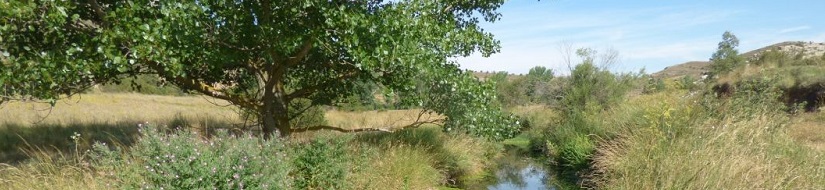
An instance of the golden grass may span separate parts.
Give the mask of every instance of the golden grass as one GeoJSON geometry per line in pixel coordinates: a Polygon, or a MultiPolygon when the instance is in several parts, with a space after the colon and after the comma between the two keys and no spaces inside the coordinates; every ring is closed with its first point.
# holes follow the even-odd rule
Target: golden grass
{"type": "Polygon", "coordinates": [[[516,106],[509,109],[510,113],[526,119],[532,122],[531,125],[533,127],[544,128],[548,127],[556,122],[560,120],[560,115],[557,110],[554,109],[545,105],[528,105],[524,106],[516,106]]]}
{"type": "Polygon", "coordinates": [[[77,95],[60,101],[52,108],[49,104],[32,102],[10,102],[0,105],[0,123],[30,126],[37,124],[71,124],[94,123],[111,123],[142,121],[165,123],[177,117],[188,118],[205,118],[232,123],[241,121],[239,116],[231,106],[217,106],[229,104],[225,101],[212,99],[202,96],[169,96],[149,95],[130,93],[118,93],[114,94],[104,93],[94,93],[77,95]]]}
{"type": "Polygon", "coordinates": [[[76,158],[79,155],[67,155],[61,152],[55,153],[48,153],[42,150],[34,150],[28,152],[34,159],[17,165],[11,165],[0,163],[0,189],[18,189],[37,190],[41,189],[45,190],[58,189],[76,190],[87,189],[111,189],[115,186],[111,182],[104,178],[101,173],[96,172],[89,167],[88,163],[84,163],[76,158]]]}
{"type": "Polygon", "coordinates": [[[15,167],[8,165],[0,164],[0,189],[41,189],[45,190],[56,189],[110,189],[100,182],[96,176],[89,170],[80,168],[76,166],[61,166],[46,162],[39,162],[28,165],[15,167]]]}
{"type": "Polygon", "coordinates": [[[789,135],[798,141],[818,151],[825,152],[825,133],[822,132],[825,131],[825,112],[821,112],[817,113],[802,113],[794,119],[792,124],[788,126],[789,130],[789,135]]]}
{"type": "Polygon", "coordinates": [[[375,110],[369,111],[354,111],[354,112],[331,109],[326,111],[325,117],[329,125],[347,129],[366,128],[394,129],[409,125],[417,121],[433,121],[443,119],[443,117],[436,114],[427,113],[421,114],[421,109],[399,110],[387,110],[379,111],[375,110]]]}
{"type": "Polygon", "coordinates": [[[624,117],[606,120],[618,124],[617,139],[601,143],[594,158],[594,168],[600,171],[596,178],[600,187],[612,189],[820,189],[825,188],[825,155],[798,143],[794,139],[793,134],[802,132],[797,128],[785,126],[788,121],[784,113],[759,113],[748,116],[730,115],[721,120],[702,117],[691,111],[684,111],[695,106],[683,101],[678,94],[665,93],[641,96],[630,100],[605,118],[624,117]],[[623,113],[635,111],[643,110],[645,117],[628,119],[623,113]],[[683,135],[675,136],[665,135],[668,129],[679,131],[683,135]],[[634,122],[619,122],[619,120],[637,120],[634,122]],[[655,105],[648,102],[660,102],[655,105]]]}

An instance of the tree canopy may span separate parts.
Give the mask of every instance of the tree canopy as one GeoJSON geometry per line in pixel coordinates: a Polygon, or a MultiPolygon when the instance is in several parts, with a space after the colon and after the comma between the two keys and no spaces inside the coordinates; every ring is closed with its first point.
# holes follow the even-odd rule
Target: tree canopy
{"type": "Polygon", "coordinates": [[[492,103],[491,85],[482,83],[458,68],[451,58],[479,52],[485,57],[499,50],[499,42],[477,25],[481,20],[495,22],[501,15],[495,11],[504,0],[465,1],[461,0],[354,1],[296,0],[277,1],[261,0],[224,1],[218,0],[178,1],[162,0],[16,1],[0,1],[0,94],[3,100],[21,99],[54,101],[62,96],[81,92],[96,84],[118,81],[122,78],[142,74],[157,74],[163,81],[186,90],[225,100],[256,115],[266,137],[276,131],[283,135],[295,132],[324,129],[351,131],[329,126],[292,126],[289,121],[311,106],[329,105],[356,92],[353,88],[361,81],[372,81],[389,89],[389,93],[399,95],[404,103],[419,106],[447,117],[443,122],[446,130],[458,130],[498,139],[513,135],[517,127],[513,119],[503,115],[499,109],[487,106],[492,103]],[[300,100],[310,101],[302,107],[293,103],[300,100]]]}
{"type": "Polygon", "coordinates": [[[738,50],[736,49],[739,45],[739,41],[737,37],[729,31],[725,31],[722,36],[722,41],[719,41],[717,51],[712,54],[710,61],[712,62],[711,67],[711,71],[710,73],[712,77],[715,77],[729,72],[738,65],[745,61],[739,54],[738,50]]]}

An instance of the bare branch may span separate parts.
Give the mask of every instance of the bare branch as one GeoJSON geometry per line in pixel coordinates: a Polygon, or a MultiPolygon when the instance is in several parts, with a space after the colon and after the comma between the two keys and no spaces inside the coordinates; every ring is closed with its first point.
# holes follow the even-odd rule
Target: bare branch
{"type": "Polygon", "coordinates": [[[573,64],[572,57],[574,53],[573,47],[571,43],[567,42],[560,42],[558,46],[558,49],[561,54],[563,61],[566,65],[568,68],[568,72],[572,72],[573,68],[573,64]]]}
{"type": "Polygon", "coordinates": [[[311,131],[327,130],[336,131],[344,133],[365,132],[387,132],[391,133],[400,130],[411,128],[417,128],[425,124],[431,124],[440,125],[443,119],[419,122],[415,122],[409,125],[404,126],[397,128],[388,129],[382,128],[369,128],[347,129],[337,127],[322,125],[304,128],[292,129],[291,133],[297,133],[311,131]]]}
{"type": "Polygon", "coordinates": [[[600,59],[600,69],[604,70],[608,70],[612,68],[620,61],[620,57],[618,52],[615,48],[609,47],[607,47],[599,57],[600,59]]]}

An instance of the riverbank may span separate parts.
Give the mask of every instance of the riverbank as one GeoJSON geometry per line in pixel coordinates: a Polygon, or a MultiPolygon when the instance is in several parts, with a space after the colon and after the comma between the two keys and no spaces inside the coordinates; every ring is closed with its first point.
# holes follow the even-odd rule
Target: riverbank
{"type": "MultiPolygon", "coordinates": [[[[576,141],[548,141],[547,154],[560,169],[560,173],[567,172],[571,177],[567,179],[578,186],[611,189],[736,189],[740,188],[805,189],[825,189],[825,160],[821,159],[825,153],[817,149],[816,135],[801,135],[799,130],[810,130],[814,123],[822,122],[822,113],[788,114],[782,105],[771,94],[741,92],[724,99],[685,90],[674,89],[630,97],[606,110],[586,113],[581,121],[598,132],[586,134],[576,141]],[[570,159],[579,159],[583,165],[571,165],[570,159]]],[[[575,127],[579,125],[562,125],[548,132],[552,135],[565,134],[565,127],[575,127]]]]}

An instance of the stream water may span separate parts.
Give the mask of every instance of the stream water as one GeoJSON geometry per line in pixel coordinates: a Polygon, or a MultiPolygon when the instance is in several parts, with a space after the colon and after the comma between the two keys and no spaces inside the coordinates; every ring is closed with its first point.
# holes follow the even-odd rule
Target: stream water
{"type": "Polygon", "coordinates": [[[474,185],[470,189],[508,190],[537,190],[550,189],[555,190],[556,188],[551,184],[550,180],[552,176],[552,170],[547,167],[525,153],[521,153],[516,150],[508,150],[506,154],[496,162],[498,166],[494,174],[486,183],[474,185]]]}

